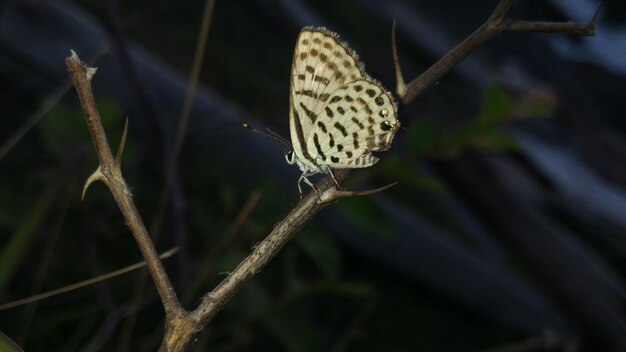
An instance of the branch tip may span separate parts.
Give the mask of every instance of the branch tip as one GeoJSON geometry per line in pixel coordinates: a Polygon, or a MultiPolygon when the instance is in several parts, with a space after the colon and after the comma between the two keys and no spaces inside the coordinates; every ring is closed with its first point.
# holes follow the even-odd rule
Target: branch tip
{"type": "Polygon", "coordinates": [[[70,55],[69,59],[76,60],[74,61],[79,61],[80,63],[80,59],[76,53],[73,49],[70,49],[70,55]]]}

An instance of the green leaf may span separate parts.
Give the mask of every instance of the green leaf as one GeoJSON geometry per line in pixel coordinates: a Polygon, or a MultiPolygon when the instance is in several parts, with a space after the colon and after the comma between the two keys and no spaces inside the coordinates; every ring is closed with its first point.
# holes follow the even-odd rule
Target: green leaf
{"type": "Polygon", "coordinates": [[[514,102],[514,100],[510,93],[501,85],[493,84],[486,87],[483,94],[483,103],[481,111],[478,118],[479,122],[491,124],[503,121],[508,117],[514,102]]]}
{"type": "Polygon", "coordinates": [[[339,210],[363,231],[367,233],[381,236],[387,238],[395,238],[396,234],[394,228],[385,214],[384,210],[370,197],[353,197],[343,199],[338,205],[339,210]]]}

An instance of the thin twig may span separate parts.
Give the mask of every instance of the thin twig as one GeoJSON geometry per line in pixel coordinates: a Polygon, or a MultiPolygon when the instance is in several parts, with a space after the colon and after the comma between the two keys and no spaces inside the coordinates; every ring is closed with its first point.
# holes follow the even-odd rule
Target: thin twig
{"type": "Polygon", "coordinates": [[[487,21],[483,24],[469,36],[418,77],[406,85],[405,95],[401,97],[402,102],[406,104],[412,101],[446,74],[458,63],[487,41],[503,33],[518,32],[534,32],[557,33],[590,36],[595,35],[595,25],[596,15],[588,23],[562,22],[536,22],[507,20],[506,18],[514,0],[502,0],[487,21]]]}
{"type": "Polygon", "coordinates": [[[67,67],[79,97],[99,162],[98,171],[101,175],[98,179],[105,183],[113,195],[140,249],[145,260],[163,304],[167,317],[174,317],[186,314],[179,303],[176,295],[165,270],[136,207],[132,199],[131,193],[123,177],[120,165],[116,162],[107,140],[106,134],[99,115],[91,87],[91,79],[97,70],[84,65],[74,51],[66,60],[67,67]]]}
{"type": "MultiPolygon", "coordinates": [[[[82,288],[100,282],[113,278],[138,269],[146,265],[146,261],[142,261],[111,272],[76,283],[35,295],[0,305],[0,311],[39,301],[45,299],[82,288]]],[[[168,258],[174,255],[178,250],[177,248],[173,248],[164,252],[159,256],[162,260],[168,258]]]]}
{"type": "MultiPolygon", "coordinates": [[[[206,49],[206,45],[208,38],[215,0],[206,0],[202,21],[196,45],[195,53],[187,89],[187,94],[182,108],[176,137],[174,147],[168,158],[168,163],[166,169],[166,178],[169,182],[176,165],[176,162],[182,148],[188,128],[190,114],[196,94],[197,87],[206,49]]],[[[169,183],[168,181],[165,186],[168,187],[169,183]]]]}
{"type": "MultiPolygon", "coordinates": [[[[194,57],[187,88],[185,99],[180,114],[175,141],[170,154],[166,153],[164,173],[164,186],[161,190],[150,226],[150,232],[155,243],[160,236],[163,222],[166,218],[166,211],[172,199],[175,205],[182,202],[177,202],[182,196],[176,170],[176,163],[183,146],[189,123],[190,115],[194,102],[207,44],[214,7],[215,0],[206,0],[201,23],[196,43],[194,57]]],[[[120,339],[120,350],[127,350],[131,340],[131,336],[136,323],[137,316],[133,315],[125,322],[120,339]]],[[[172,217],[176,225],[180,225],[184,220],[180,207],[173,206],[174,213],[172,217]]],[[[135,296],[141,292],[146,282],[146,276],[141,276],[135,286],[135,296]]],[[[180,258],[184,258],[186,251],[186,247],[183,243],[179,243],[182,251],[180,258]]],[[[186,234],[180,234],[180,230],[175,232],[179,241],[186,234]]],[[[174,226],[178,229],[180,226],[174,226]]]]}

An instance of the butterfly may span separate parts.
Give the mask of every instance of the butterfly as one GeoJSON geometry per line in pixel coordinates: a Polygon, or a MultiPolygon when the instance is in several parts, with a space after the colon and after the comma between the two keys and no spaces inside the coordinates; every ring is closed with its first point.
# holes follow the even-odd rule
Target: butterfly
{"type": "Polygon", "coordinates": [[[289,111],[290,133],[293,149],[287,152],[285,156],[288,163],[297,165],[302,172],[298,182],[298,188],[302,196],[301,182],[303,181],[318,192],[308,177],[320,173],[330,174],[339,188],[331,169],[360,168],[372,166],[379,160],[371,152],[388,150],[401,123],[397,118],[397,108],[391,93],[366,73],[355,52],[339,39],[338,35],[324,28],[304,27],[298,36],[295,47],[290,78],[290,98],[289,111]]]}

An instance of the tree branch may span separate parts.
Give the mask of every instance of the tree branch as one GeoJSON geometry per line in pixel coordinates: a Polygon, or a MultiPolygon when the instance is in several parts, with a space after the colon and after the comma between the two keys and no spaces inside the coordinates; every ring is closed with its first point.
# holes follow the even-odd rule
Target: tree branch
{"type": "Polygon", "coordinates": [[[556,33],[591,36],[595,35],[595,28],[596,14],[588,23],[562,22],[535,22],[506,20],[514,0],[502,0],[488,19],[475,31],[422,74],[406,85],[406,92],[397,92],[404,104],[409,103],[444,76],[457,64],[485,42],[503,33],[516,32],[533,32],[556,33]]]}
{"type": "MultiPolygon", "coordinates": [[[[252,252],[212,291],[204,296],[199,306],[189,314],[189,319],[176,326],[172,325],[170,330],[166,330],[164,340],[161,349],[165,351],[181,351],[188,347],[192,340],[193,336],[215,316],[241,287],[262,270],[265,266],[299,230],[321,210],[332,202],[330,199],[323,204],[315,192],[309,192],[285,218],[275,226],[273,231],[261,242],[253,248],[252,252]]],[[[315,186],[321,194],[336,186],[331,177],[326,177],[315,186]]],[[[340,184],[349,174],[349,170],[335,170],[335,177],[340,184]]]]}
{"type": "MultiPolygon", "coordinates": [[[[110,147],[99,115],[90,82],[97,69],[86,66],[72,50],[71,56],[66,59],[66,64],[79,98],[96,152],[99,161],[99,165],[94,178],[103,181],[112,193],[142,253],[162,301],[166,315],[169,319],[186,313],[181,307],[163,265],[136,208],[132,199],[132,195],[122,175],[120,163],[116,162],[110,147]]],[[[94,180],[90,177],[90,182],[94,180]]]]}

